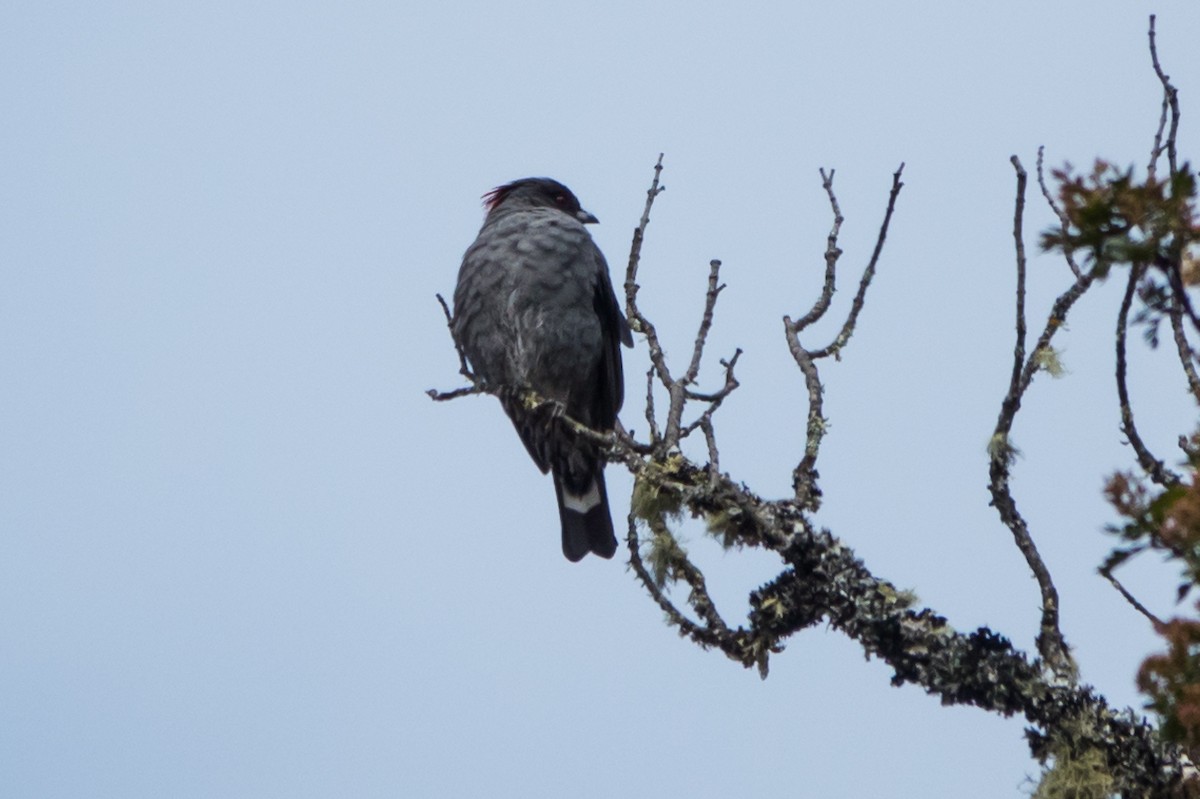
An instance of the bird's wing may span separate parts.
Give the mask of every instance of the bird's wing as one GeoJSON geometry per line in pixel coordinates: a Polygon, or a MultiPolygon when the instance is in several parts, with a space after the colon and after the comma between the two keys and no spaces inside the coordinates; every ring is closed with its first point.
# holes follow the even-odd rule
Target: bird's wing
{"type": "Polygon", "coordinates": [[[600,429],[611,429],[615,424],[617,414],[623,403],[624,390],[621,345],[633,347],[632,333],[617,301],[605,259],[599,249],[593,245],[597,266],[593,297],[594,309],[600,322],[603,345],[592,406],[591,424],[600,429]]]}

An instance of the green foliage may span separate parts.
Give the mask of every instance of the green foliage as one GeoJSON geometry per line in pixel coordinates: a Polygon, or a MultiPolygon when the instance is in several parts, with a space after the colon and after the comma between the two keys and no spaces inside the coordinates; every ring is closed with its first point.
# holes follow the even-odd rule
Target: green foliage
{"type": "Polygon", "coordinates": [[[1151,176],[1143,182],[1135,181],[1132,167],[1124,171],[1102,160],[1097,160],[1087,175],[1074,175],[1069,165],[1052,173],[1058,183],[1061,208],[1070,223],[1067,229],[1050,228],[1041,235],[1043,249],[1083,254],[1098,277],[1104,277],[1114,265],[1178,263],[1187,247],[1200,237],[1195,215],[1196,177],[1186,163],[1164,183],[1151,176]]]}
{"type": "Polygon", "coordinates": [[[1137,681],[1138,688],[1151,699],[1147,707],[1153,709],[1161,719],[1160,731],[1163,737],[1185,747],[1193,757],[1200,747],[1200,620],[1177,618],[1159,626],[1158,631],[1168,643],[1166,652],[1147,658],[1139,670],[1137,681]]]}
{"type": "Polygon", "coordinates": [[[1115,473],[1104,488],[1105,496],[1121,518],[1123,523],[1108,526],[1106,530],[1128,543],[1115,549],[1104,562],[1105,569],[1111,569],[1135,554],[1150,549],[1163,552],[1181,567],[1181,581],[1178,587],[1178,600],[1184,599],[1200,580],[1200,492],[1194,465],[1190,480],[1161,489],[1148,485],[1146,480],[1129,472],[1115,473]]]}
{"type": "MultiPolygon", "coordinates": [[[[1148,484],[1145,479],[1130,473],[1117,473],[1107,482],[1105,494],[1123,522],[1107,529],[1127,543],[1108,556],[1104,567],[1109,570],[1136,553],[1149,549],[1163,552],[1182,569],[1177,598],[1182,601],[1200,581],[1200,458],[1196,455],[1200,437],[1200,432],[1191,439],[1188,475],[1184,481],[1162,488],[1148,484]]],[[[1161,719],[1160,732],[1164,738],[1184,746],[1195,756],[1200,750],[1200,619],[1200,615],[1190,618],[1177,618],[1155,625],[1156,631],[1164,639],[1165,651],[1149,656],[1140,667],[1137,679],[1138,688],[1147,698],[1147,708],[1153,710],[1161,719]]],[[[1195,609],[1200,614],[1200,602],[1195,609]]]]}
{"type": "Polygon", "coordinates": [[[1197,178],[1186,162],[1164,182],[1151,175],[1139,183],[1132,167],[1123,171],[1105,161],[1097,159],[1090,174],[1076,176],[1069,165],[1052,173],[1059,186],[1059,202],[1066,224],[1043,232],[1040,239],[1043,250],[1083,255],[1085,267],[1096,277],[1104,279],[1114,266],[1129,266],[1137,271],[1137,295],[1141,304],[1132,321],[1144,327],[1145,338],[1153,347],[1158,345],[1160,323],[1185,287],[1200,282],[1193,249],[1200,237],[1196,208],[1197,178]]]}

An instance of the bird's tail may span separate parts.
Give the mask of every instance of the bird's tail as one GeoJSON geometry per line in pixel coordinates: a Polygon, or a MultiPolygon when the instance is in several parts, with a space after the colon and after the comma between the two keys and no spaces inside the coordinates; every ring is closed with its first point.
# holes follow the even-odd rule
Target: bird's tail
{"type": "Polygon", "coordinates": [[[573,469],[553,468],[554,478],[562,529],[562,549],[567,559],[573,562],[579,561],[590,551],[608,560],[616,553],[617,544],[608,504],[603,469],[603,460],[589,459],[587,464],[575,464],[573,469]]]}

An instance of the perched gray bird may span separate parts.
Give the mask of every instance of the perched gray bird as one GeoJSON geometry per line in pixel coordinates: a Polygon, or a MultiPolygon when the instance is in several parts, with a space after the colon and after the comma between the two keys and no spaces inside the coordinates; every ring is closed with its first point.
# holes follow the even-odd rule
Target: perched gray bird
{"type": "Polygon", "coordinates": [[[590,551],[611,559],[617,546],[606,495],[604,464],[594,446],[571,435],[563,424],[562,414],[601,432],[613,429],[624,396],[620,345],[633,346],[631,333],[614,294],[605,259],[583,225],[597,222],[566,186],[547,178],[525,178],[497,188],[483,196],[488,214],[476,239],[463,256],[454,297],[453,334],[478,376],[499,392],[501,402],[537,467],[553,474],[561,519],[563,552],[570,561],[578,561],[590,551]],[[518,394],[529,388],[549,402],[532,408],[518,394]]]}

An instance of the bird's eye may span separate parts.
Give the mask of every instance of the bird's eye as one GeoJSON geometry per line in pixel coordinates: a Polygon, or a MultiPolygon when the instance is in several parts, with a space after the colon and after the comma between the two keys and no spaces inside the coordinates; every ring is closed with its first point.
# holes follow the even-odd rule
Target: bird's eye
{"type": "Polygon", "coordinates": [[[555,203],[559,206],[564,206],[568,205],[568,201],[565,194],[557,194],[554,199],[555,203]]]}

